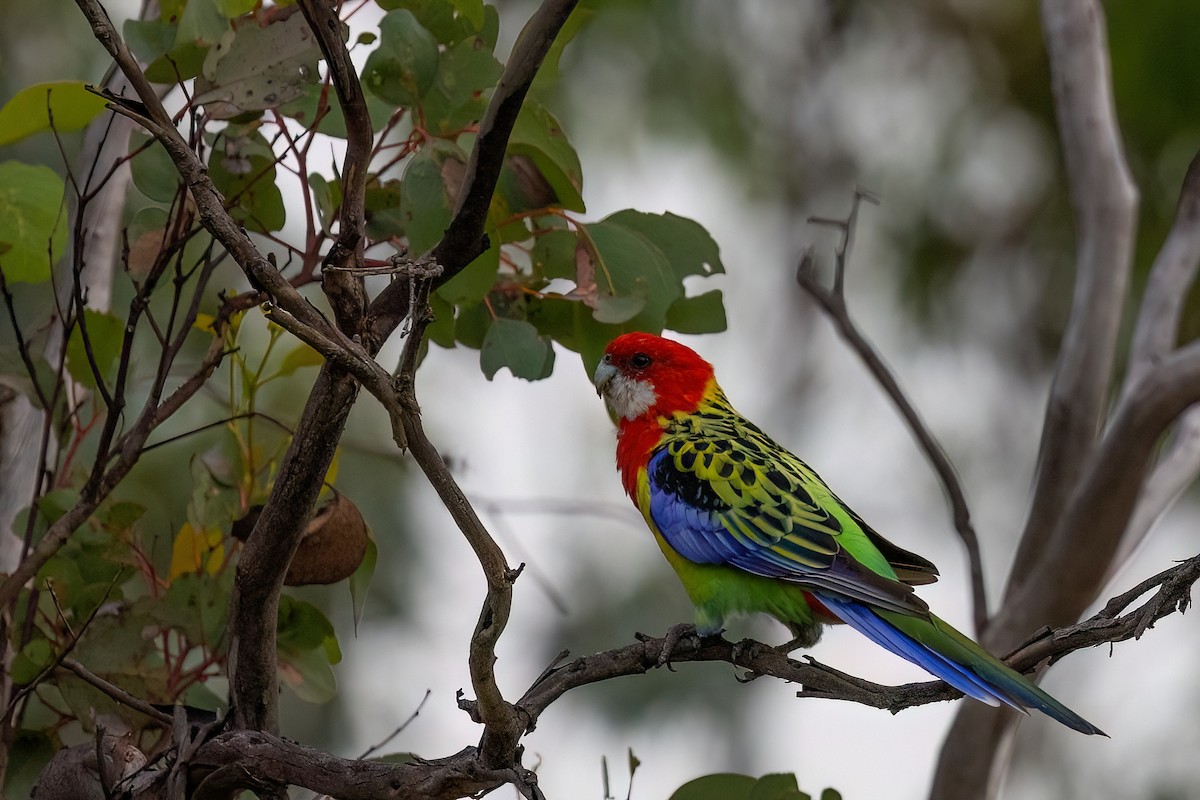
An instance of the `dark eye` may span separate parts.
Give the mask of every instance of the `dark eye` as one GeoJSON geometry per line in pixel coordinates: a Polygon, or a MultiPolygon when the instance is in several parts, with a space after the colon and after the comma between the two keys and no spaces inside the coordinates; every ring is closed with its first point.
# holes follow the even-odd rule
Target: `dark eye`
{"type": "Polygon", "coordinates": [[[637,369],[642,369],[648,366],[652,360],[649,356],[643,353],[638,353],[633,355],[630,362],[633,367],[637,369]]]}

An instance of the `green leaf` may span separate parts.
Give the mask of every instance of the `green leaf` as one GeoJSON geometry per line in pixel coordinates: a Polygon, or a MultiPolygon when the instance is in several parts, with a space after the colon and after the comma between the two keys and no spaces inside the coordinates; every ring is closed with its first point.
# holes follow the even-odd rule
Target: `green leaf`
{"type": "Polygon", "coordinates": [[[14,161],[0,162],[0,246],[0,267],[7,281],[37,283],[50,279],[52,264],[65,249],[67,231],[62,211],[64,183],[54,171],[44,166],[33,166],[14,161]]]}
{"type": "Polygon", "coordinates": [[[500,263],[500,249],[498,245],[493,245],[470,263],[465,268],[436,290],[436,294],[440,296],[448,302],[455,305],[467,301],[477,301],[488,293],[495,282],[500,263]]]}
{"type": "Polygon", "coordinates": [[[586,230],[589,254],[593,257],[594,281],[599,293],[607,293],[616,297],[630,295],[645,297],[645,307],[636,317],[637,322],[644,330],[661,330],[665,322],[666,311],[675,300],[683,295],[683,287],[663,252],[652,242],[635,230],[611,222],[607,219],[580,227],[586,230]]]}
{"type": "Polygon", "coordinates": [[[560,278],[576,280],[576,250],[579,242],[575,233],[567,230],[553,230],[537,236],[531,255],[532,267],[535,274],[547,279],[560,278]]]}
{"type": "Polygon", "coordinates": [[[727,322],[723,300],[722,290],[712,290],[696,296],[677,298],[667,310],[665,327],[681,333],[690,334],[717,333],[726,330],[727,322]]]}
{"type": "Polygon", "coordinates": [[[610,215],[604,221],[638,232],[661,250],[680,280],[692,275],[708,275],[726,272],[720,259],[718,245],[708,232],[697,222],[668,212],[660,215],[626,209],[610,215]]]}
{"type": "Polygon", "coordinates": [[[457,189],[460,184],[462,171],[468,157],[454,144],[435,140],[418,152],[409,162],[401,181],[400,190],[400,216],[410,252],[423,255],[439,242],[452,217],[454,203],[449,187],[457,189]]]}
{"type": "MultiPolygon", "coordinates": [[[[405,9],[411,12],[421,24],[425,28],[442,44],[451,45],[469,36],[482,32],[486,22],[483,0],[378,0],[378,4],[385,10],[405,9]]],[[[490,41],[494,44],[494,38],[490,41]]]]}
{"type": "Polygon", "coordinates": [[[820,800],[842,800],[842,794],[833,788],[825,788],[820,795],[820,800]]]}
{"type": "Polygon", "coordinates": [[[318,81],[318,63],[323,54],[302,14],[295,13],[265,26],[250,20],[223,34],[219,42],[208,51],[202,70],[202,76],[196,78],[196,94],[193,101],[204,105],[206,111],[216,119],[228,119],[249,111],[259,111],[274,108],[301,98],[306,88],[318,81]]]}
{"type": "Polygon", "coordinates": [[[413,14],[405,9],[397,9],[386,14],[380,24],[380,46],[368,56],[363,72],[363,85],[371,92],[395,105],[409,107],[416,104],[435,79],[439,60],[438,42],[430,32],[424,28],[413,14]]]}
{"type": "Polygon", "coordinates": [[[720,773],[697,778],[684,784],[672,794],[669,800],[749,800],[750,794],[756,782],[754,777],[731,773],[720,773]]]}
{"type": "Polygon", "coordinates": [[[228,203],[232,203],[230,215],[250,230],[262,233],[280,230],[286,221],[286,213],[281,192],[276,182],[276,167],[270,146],[259,131],[245,135],[222,135],[224,147],[213,152],[208,165],[209,175],[228,203]]]}
{"type": "Polygon", "coordinates": [[[179,81],[186,81],[199,75],[208,50],[208,45],[202,45],[195,42],[183,42],[177,44],[166,54],[156,59],[147,66],[145,74],[148,80],[157,83],[173,84],[179,81]]]}
{"type": "Polygon", "coordinates": [[[279,661],[279,675],[282,682],[290,687],[300,699],[306,702],[317,704],[328,702],[336,695],[336,678],[330,665],[321,650],[307,650],[309,651],[281,653],[279,661]]]}
{"type": "Polygon", "coordinates": [[[202,46],[210,46],[217,43],[230,26],[227,18],[217,6],[217,0],[188,0],[178,24],[175,46],[194,44],[202,46]]]}
{"type": "Polygon", "coordinates": [[[582,28],[586,24],[593,18],[596,10],[582,4],[573,10],[557,34],[538,71],[533,84],[533,91],[541,97],[557,83],[561,76],[559,65],[563,51],[582,28]]]}
{"type": "Polygon", "coordinates": [[[122,28],[124,39],[138,60],[148,64],[166,55],[174,45],[177,30],[176,26],[160,18],[152,20],[129,19],[124,22],[122,28]]]}
{"type": "Polygon", "coordinates": [[[530,159],[552,190],[557,200],[552,206],[578,212],[586,211],[581,194],[582,188],[582,172],[577,154],[567,139],[556,118],[546,109],[535,102],[527,100],[521,110],[511,135],[508,150],[510,155],[523,155],[530,159]]]}
{"type": "MultiPolygon", "coordinates": [[[[345,139],[347,135],[345,119],[335,93],[321,83],[303,85],[298,98],[279,107],[280,113],[296,120],[307,128],[317,121],[317,131],[333,137],[345,139]]],[[[388,121],[394,110],[394,106],[369,92],[365,92],[365,99],[373,130],[379,132],[388,121]]]]}
{"type": "Polygon", "coordinates": [[[492,316],[483,302],[465,303],[458,307],[455,324],[455,337],[458,342],[473,349],[481,349],[486,335],[492,323],[492,316]]]}
{"type": "Polygon", "coordinates": [[[323,356],[308,344],[301,343],[296,347],[290,350],[283,359],[274,377],[281,377],[290,375],[300,368],[323,365],[325,360],[323,356]]]}
{"type": "Polygon", "coordinates": [[[800,792],[795,775],[778,773],[767,775],[759,779],[752,789],[748,800],[811,800],[810,795],[800,792]]]}
{"type": "Polygon", "coordinates": [[[394,236],[399,237],[404,235],[404,217],[401,208],[401,181],[397,180],[379,181],[377,175],[369,176],[364,199],[366,228],[367,235],[374,240],[383,240],[394,236]]]}
{"type": "Polygon", "coordinates": [[[280,599],[277,629],[277,647],[280,652],[295,654],[313,650],[320,650],[327,653],[337,651],[335,630],[323,612],[314,605],[287,595],[281,595],[280,599]],[[333,641],[332,648],[328,643],[329,639],[333,641]]]}
{"type": "MultiPolygon", "coordinates": [[[[257,0],[216,0],[216,8],[225,16],[231,19],[248,13],[254,9],[257,4],[257,0]]],[[[295,13],[293,16],[302,16],[295,13]]]]}
{"type": "Polygon", "coordinates": [[[43,394],[49,401],[56,379],[56,373],[43,356],[33,353],[28,354],[33,364],[34,374],[29,374],[17,348],[0,346],[0,385],[6,386],[19,392],[38,408],[42,408],[35,383],[35,379],[43,394]]]}
{"type": "Polygon", "coordinates": [[[51,643],[43,638],[35,638],[23,647],[13,660],[11,676],[15,684],[25,685],[33,681],[45,669],[54,661],[54,652],[51,643]]]}
{"type": "Polygon", "coordinates": [[[150,199],[163,203],[171,203],[179,190],[181,179],[173,162],[163,146],[156,140],[140,134],[132,134],[130,152],[137,153],[132,159],[130,163],[133,182],[140,192],[150,199]]]}
{"type": "Polygon", "coordinates": [[[46,733],[22,729],[17,731],[8,754],[8,768],[5,775],[2,795],[10,798],[33,797],[33,791],[44,768],[59,749],[57,743],[46,733]]]}
{"type": "Polygon", "coordinates": [[[93,389],[97,386],[96,371],[104,380],[110,378],[121,352],[125,330],[125,322],[109,313],[85,309],[83,319],[72,329],[67,348],[67,368],[74,380],[93,389]],[[89,358],[88,347],[89,343],[91,354],[89,358]],[[95,372],[92,363],[94,359],[95,372]]]}
{"type": "Polygon", "coordinates": [[[421,107],[425,120],[425,129],[435,135],[447,135],[481,119],[486,110],[487,100],[485,92],[496,84],[504,69],[481,36],[472,36],[455,44],[441,54],[435,79],[421,99],[421,107]]]}
{"type": "Polygon", "coordinates": [[[174,578],[165,593],[156,600],[146,597],[146,606],[136,606],[141,613],[164,629],[180,631],[191,643],[218,642],[224,630],[233,570],[228,569],[219,576],[212,576],[201,573],[185,573],[174,578]]]}
{"type": "Polygon", "coordinates": [[[427,339],[432,342],[444,348],[455,348],[455,314],[454,307],[436,292],[429,297],[430,306],[435,318],[426,329],[427,339]]]}
{"type": "Polygon", "coordinates": [[[553,369],[554,351],[548,338],[539,335],[537,329],[529,322],[501,318],[497,318],[491,324],[482,344],[480,358],[481,368],[487,378],[491,381],[500,368],[507,367],[514,376],[528,380],[537,380],[548,376],[553,369]]]}
{"type": "Polygon", "coordinates": [[[366,550],[362,560],[357,568],[350,576],[348,580],[351,597],[354,628],[355,634],[362,617],[368,591],[377,563],[378,549],[376,544],[372,538],[368,538],[366,550]]]}
{"type": "Polygon", "coordinates": [[[80,130],[87,126],[107,106],[104,99],[86,89],[82,81],[62,81],[32,85],[20,91],[0,108],[0,146],[8,145],[39,132],[54,129],[61,133],[80,130]]]}

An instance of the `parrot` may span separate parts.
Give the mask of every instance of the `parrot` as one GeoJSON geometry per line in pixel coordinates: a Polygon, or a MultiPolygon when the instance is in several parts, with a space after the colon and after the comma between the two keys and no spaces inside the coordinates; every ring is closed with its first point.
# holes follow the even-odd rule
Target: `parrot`
{"type": "Polygon", "coordinates": [[[714,378],[714,367],[685,345],[650,333],[623,333],[608,344],[594,374],[594,384],[617,418],[616,464],[620,479],[695,607],[695,630],[702,637],[722,633],[726,617],[763,612],[784,624],[795,637],[785,648],[815,645],[825,624],[845,623],[876,644],[922,668],[968,696],[993,706],[1007,705],[1025,714],[1032,708],[1083,734],[1107,735],[933,613],[912,587],[937,581],[936,565],[887,541],[834,494],[816,472],[735,410],[714,378]]]}

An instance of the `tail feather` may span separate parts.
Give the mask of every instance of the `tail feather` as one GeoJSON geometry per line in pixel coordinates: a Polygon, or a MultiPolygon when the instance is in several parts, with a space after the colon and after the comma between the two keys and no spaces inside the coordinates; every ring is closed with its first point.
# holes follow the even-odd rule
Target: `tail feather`
{"type": "Polygon", "coordinates": [[[1033,707],[1067,726],[1086,734],[1105,734],[1017,672],[1008,667],[966,636],[935,616],[928,619],[875,609],[858,602],[822,594],[820,601],[847,624],[887,650],[921,667],[969,696],[993,706],[1002,703],[1023,712],[1033,707]]]}

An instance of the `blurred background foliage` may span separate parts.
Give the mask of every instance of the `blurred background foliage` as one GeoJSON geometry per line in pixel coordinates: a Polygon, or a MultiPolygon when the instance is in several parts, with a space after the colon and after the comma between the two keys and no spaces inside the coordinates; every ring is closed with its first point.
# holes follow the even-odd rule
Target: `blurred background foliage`
{"type": "MultiPolygon", "coordinates": [[[[806,420],[837,398],[823,385],[850,357],[818,329],[817,313],[780,296],[802,246],[829,244],[804,219],[844,214],[854,184],[882,198],[882,207],[868,215],[851,279],[851,307],[886,345],[954,455],[977,505],[994,603],[1019,525],[1041,400],[1071,297],[1073,234],[1036,4],[1001,0],[747,0],[584,0],[580,27],[560,62],[562,81],[539,97],[560,119],[584,161],[584,197],[597,220],[613,203],[651,210],[664,197],[702,192],[724,261],[732,343],[711,346],[728,364],[725,381],[735,399],[759,383],[751,403],[789,445],[802,437],[806,420]],[[981,351],[999,365],[968,393],[959,383],[979,376],[981,351]],[[950,409],[959,391],[970,411],[950,409]]],[[[628,642],[634,627],[657,633],[691,613],[666,571],[645,566],[652,557],[635,514],[620,503],[599,407],[586,425],[550,404],[577,407],[587,388],[573,363],[543,387],[487,385],[470,357],[436,350],[425,366],[424,402],[438,441],[514,561],[530,561],[500,660],[509,687],[523,686],[563,647],[585,653],[628,642]]],[[[325,607],[343,639],[342,691],[332,703],[316,706],[289,699],[284,721],[290,735],[349,755],[375,741],[416,706],[428,681],[466,682],[461,661],[482,589],[466,551],[385,437],[378,409],[362,403],[353,416],[340,459],[340,477],[380,541],[379,565],[358,639],[350,636],[350,599],[343,586],[298,589],[297,596],[325,607]]],[[[599,764],[555,755],[555,739],[578,736],[588,749],[632,741],[644,763],[634,797],[662,797],[689,776],[724,768],[761,774],[767,755],[815,746],[805,740],[764,745],[765,707],[715,666],[611,682],[572,693],[546,715],[529,747],[548,775],[599,796],[599,764]],[[675,768],[656,783],[650,773],[656,759],[675,768]],[[682,732],[709,730],[700,752],[682,732]]],[[[1184,170],[1200,144],[1200,7],[1190,0],[1106,1],[1116,101],[1128,157],[1142,200],[1134,298],[1169,224],[1184,170]]],[[[1197,797],[1198,767],[1130,731],[1123,737],[1144,764],[1119,780],[1039,727],[1023,736],[1012,797],[1131,797],[1121,780],[1136,781],[1146,797],[1197,797]]],[[[15,0],[0,11],[0,97],[36,81],[102,75],[107,63],[70,0],[15,0]]],[[[161,497],[160,518],[145,521],[169,539],[192,495],[190,465],[163,448],[150,454],[125,492],[161,497]]],[[[935,483],[919,476],[922,509],[915,522],[897,507],[888,536],[935,557],[951,584],[961,572],[935,483]]],[[[472,742],[471,727],[436,694],[424,723],[399,744],[425,756],[472,742]]],[[[945,714],[920,721],[930,732],[897,796],[920,796],[945,714]]],[[[309,371],[263,394],[260,407],[280,419],[295,420],[309,371]]],[[[54,141],[40,136],[11,147],[3,156],[58,166],[54,141]]],[[[500,54],[536,4],[501,0],[500,54]]],[[[850,438],[856,453],[889,463],[906,437],[893,431],[886,440],[850,438]]],[[[885,714],[833,708],[861,726],[900,725],[885,714]]],[[[845,446],[856,426],[831,412],[828,437],[845,446]]],[[[817,704],[793,702],[784,686],[769,695],[799,718],[817,704]]],[[[871,494],[870,479],[899,480],[899,467],[870,470],[855,498],[871,494]]],[[[844,785],[836,773],[813,778],[793,764],[803,786],[844,785]]],[[[736,634],[779,640],[779,630],[752,622],[736,634]]],[[[808,435],[829,464],[835,448],[822,431],[808,435]]],[[[1193,297],[1185,335],[1200,335],[1200,311],[1193,297]]],[[[1197,739],[1194,732],[1168,739],[1181,752],[1197,739]]],[[[1105,725],[1106,711],[1072,702],[1105,725]]],[[[1195,689],[1179,701],[1196,712],[1195,689]]]]}

